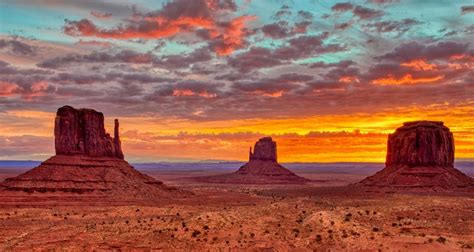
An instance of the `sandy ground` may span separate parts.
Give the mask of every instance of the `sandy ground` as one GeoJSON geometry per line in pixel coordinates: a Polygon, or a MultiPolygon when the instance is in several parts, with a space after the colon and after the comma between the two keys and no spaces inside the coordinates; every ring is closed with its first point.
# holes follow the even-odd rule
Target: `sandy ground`
{"type": "Polygon", "coordinates": [[[421,194],[377,193],[355,190],[341,185],[359,181],[361,176],[348,174],[304,174],[308,178],[319,179],[314,184],[300,186],[260,186],[192,184],[188,174],[148,172],[153,176],[175,186],[194,192],[194,197],[153,206],[55,206],[27,207],[4,206],[0,208],[0,251],[63,249],[77,251],[107,251],[119,249],[126,251],[150,250],[155,251],[240,251],[244,250],[261,251],[330,251],[474,251],[474,193],[454,194],[421,194]]]}

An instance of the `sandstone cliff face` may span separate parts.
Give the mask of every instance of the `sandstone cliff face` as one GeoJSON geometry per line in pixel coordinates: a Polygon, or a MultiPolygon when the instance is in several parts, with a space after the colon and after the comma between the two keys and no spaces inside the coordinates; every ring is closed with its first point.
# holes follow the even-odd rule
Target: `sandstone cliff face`
{"type": "Polygon", "coordinates": [[[104,124],[104,118],[103,114],[91,109],[75,109],[69,106],[65,106],[58,109],[55,124],[55,146],[57,155],[83,155],[93,157],[113,157],[121,159],[124,158],[119,137],[118,129],[119,125],[118,120],[115,120],[115,138],[113,138],[105,131],[104,124]]]}
{"type": "Polygon", "coordinates": [[[55,137],[56,155],[41,163],[41,165],[19,176],[7,179],[0,184],[0,195],[29,192],[36,195],[30,199],[41,199],[36,193],[47,193],[46,197],[54,196],[59,201],[81,201],[96,200],[100,202],[109,202],[120,201],[129,202],[137,200],[143,200],[147,202],[158,201],[163,197],[177,197],[189,194],[166,186],[161,182],[150,176],[140,173],[124,160],[119,134],[119,122],[115,120],[114,138],[105,132],[103,114],[91,109],[75,109],[69,106],[59,108],[55,122],[55,137]],[[79,196],[84,193],[88,193],[88,197],[79,196]]]}
{"type": "Polygon", "coordinates": [[[259,141],[255,144],[254,151],[252,154],[252,149],[250,149],[249,161],[253,160],[270,161],[277,162],[277,152],[276,143],[277,142],[273,141],[271,137],[266,137],[259,139],[259,141]]]}
{"type": "Polygon", "coordinates": [[[454,168],[454,140],[453,135],[443,122],[429,121],[406,122],[392,134],[389,135],[387,145],[386,167],[382,170],[358,183],[367,186],[380,187],[430,189],[445,189],[474,188],[474,179],[473,179],[454,168]]]}
{"type": "Polygon", "coordinates": [[[399,165],[407,165],[411,167],[418,166],[447,166],[452,167],[454,163],[454,140],[453,135],[445,125],[441,122],[425,121],[407,122],[401,127],[397,129],[395,133],[389,135],[388,139],[387,150],[386,166],[399,165]]]}

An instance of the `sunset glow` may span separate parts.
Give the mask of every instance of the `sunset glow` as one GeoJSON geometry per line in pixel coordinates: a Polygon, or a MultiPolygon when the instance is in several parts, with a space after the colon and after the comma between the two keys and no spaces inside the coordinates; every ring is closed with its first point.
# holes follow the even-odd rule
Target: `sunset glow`
{"type": "Polygon", "coordinates": [[[383,162],[386,154],[387,135],[407,121],[420,120],[443,121],[455,135],[457,159],[474,159],[474,46],[474,15],[465,1],[456,1],[448,5],[434,1],[423,3],[392,1],[360,1],[342,2],[302,0],[298,1],[203,0],[187,1],[170,0],[126,2],[122,1],[7,1],[1,2],[0,52],[0,159],[23,159],[42,160],[54,153],[53,127],[56,109],[64,105],[92,108],[105,114],[107,131],[112,133],[113,119],[120,119],[123,148],[127,159],[136,162],[216,160],[246,160],[250,146],[261,136],[272,136],[278,143],[279,160],[283,162],[383,162]]]}

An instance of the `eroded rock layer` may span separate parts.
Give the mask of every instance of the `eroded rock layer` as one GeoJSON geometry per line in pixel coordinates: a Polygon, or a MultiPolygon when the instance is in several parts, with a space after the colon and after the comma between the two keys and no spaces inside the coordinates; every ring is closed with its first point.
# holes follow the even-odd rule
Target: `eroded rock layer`
{"type": "Polygon", "coordinates": [[[374,175],[363,180],[359,184],[367,186],[392,187],[405,188],[470,188],[474,186],[474,179],[466,175],[454,168],[454,138],[448,127],[444,126],[444,122],[430,121],[417,121],[413,122],[408,122],[388,136],[386,163],[386,167],[382,170],[374,175]]]}
{"type": "Polygon", "coordinates": [[[105,130],[103,114],[91,109],[75,109],[69,106],[65,106],[58,109],[55,121],[55,127],[54,131],[55,137],[55,147],[57,155],[83,155],[93,157],[114,157],[122,159],[124,158],[119,137],[119,122],[115,119],[115,130],[113,139],[105,130]]]}
{"type": "Polygon", "coordinates": [[[80,196],[81,200],[88,199],[85,195],[96,200],[101,197],[109,202],[145,200],[148,202],[159,201],[161,197],[175,197],[179,195],[186,195],[186,193],[167,187],[161,182],[147,175],[140,173],[124,160],[119,134],[119,122],[115,119],[114,138],[105,132],[104,123],[104,117],[102,113],[89,109],[75,109],[66,105],[58,110],[55,122],[55,141],[56,155],[45,161],[39,166],[19,176],[7,179],[0,184],[0,197],[15,197],[15,193],[33,196],[26,199],[41,199],[37,196],[59,196],[58,201],[66,199],[74,201],[74,196],[80,196]]]}
{"type": "Polygon", "coordinates": [[[197,179],[201,182],[218,183],[243,184],[296,184],[309,182],[310,180],[299,176],[277,163],[277,151],[276,142],[270,137],[263,137],[254,145],[254,152],[250,148],[249,158],[249,162],[241,167],[239,170],[233,173],[215,176],[203,177],[197,179]]]}

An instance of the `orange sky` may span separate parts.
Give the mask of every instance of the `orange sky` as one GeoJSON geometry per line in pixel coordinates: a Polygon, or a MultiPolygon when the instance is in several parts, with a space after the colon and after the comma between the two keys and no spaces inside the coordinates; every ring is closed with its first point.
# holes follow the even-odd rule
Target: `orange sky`
{"type": "Polygon", "coordinates": [[[200,160],[247,160],[249,147],[262,136],[271,136],[277,140],[279,161],[331,162],[344,161],[384,162],[387,136],[406,121],[421,120],[443,121],[454,132],[457,158],[474,159],[474,43],[474,15],[465,1],[453,1],[449,4],[439,1],[428,1],[419,9],[420,1],[407,2],[354,0],[346,3],[308,0],[289,1],[203,0],[158,0],[132,3],[128,1],[40,1],[7,1],[0,25],[0,159],[27,159],[42,160],[54,154],[53,126],[56,109],[65,105],[81,108],[90,108],[104,113],[109,133],[115,117],[120,119],[123,146],[127,159],[132,162],[200,160]],[[29,19],[18,19],[26,13],[29,19]]]}
{"type": "MultiPolygon", "coordinates": [[[[260,137],[266,135],[272,136],[277,140],[279,160],[283,162],[383,162],[385,158],[387,134],[392,132],[405,121],[422,120],[441,120],[453,131],[456,143],[456,158],[472,158],[474,154],[474,117],[473,102],[448,109],[447,104],[433,105],[422,109],[415,107],[401,109],[391,112],[372,114],[331,115],[325,116],[265,120],[261,119],[235,120],[227,120],[207,122],[199,122],[187,120],[178,120],[143,117],[120,117],[123,147],[128,159],[132,160],[147,161],[165,160],[169,161],[184,160],[245,160],[248,155],[248,149],[260,137]]],[[[5,113],[13,124],[5,123],[0,127],[0,135],[12,137],[26,135],[45,137],[53,143],[52,133],[55,113],[16,110],[5,113]]],[[[113,118],[105,115],[107,131],[112,132],[113,118]]],[[[49,148],[39,154],[47,156],[53,154],[52,144],[49,148]]]]}

